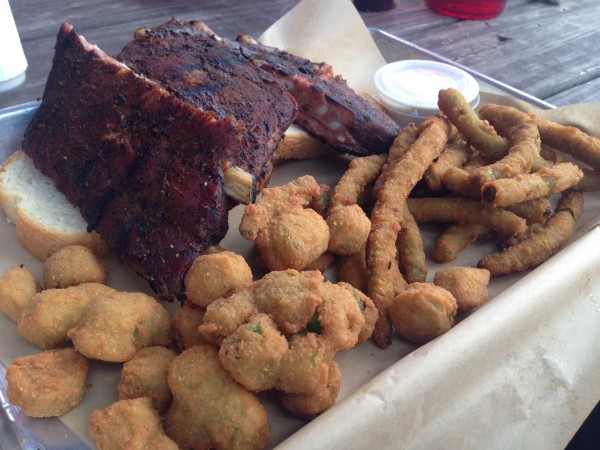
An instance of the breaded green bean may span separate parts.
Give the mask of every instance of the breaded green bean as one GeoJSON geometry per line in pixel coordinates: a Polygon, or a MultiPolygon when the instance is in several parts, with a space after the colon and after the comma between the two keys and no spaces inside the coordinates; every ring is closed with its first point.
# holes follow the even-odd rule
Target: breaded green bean
{"type": "Polygon", "coordinates": [[[486,121],[481,119],[468,103],[460,92],[457,89],[451,88],[440,90],[438,96],[438,107],[445,114],[460,133],[464,135],[471,144],[482,152],[491,159],[497,160],[505,156],[508,152],[509,146],[506,140],[496,132],[496,130],[486,121]]]}
{"type": "Polygon", "coordinates": [[[541,197],[513,204],[505,207],[510,211],[525,219],[528,224],[539,223],[544,223],[553,212],[553,206],[550,201],[549,197],[541,197]]]}
{"type": "Polygon", "coordinates": [[[398,255],[398,263],[400,271],[405,279],[408,283],[417,282],[425,282],[427,275],[426,257],[420,231],[417,223],[405,204],[403,214],[403,218],[401,228],[396,243],[398,255]]]}
{"type": "Polygon", "coordinates": [[[455,260],[461,252],[473,243],[482,238],[488,235],[491,231],[488,227],[475,223],[466,223],[464,224],[457,224],[451,225],[442,232],[435,242],[432,254],[433,259],[439,262],[449,262],[455,260]]]}
{"type": "Polygon", "coordinates": [[[379,317],[373,335],[375,341],[378,346],[385,348],[391,344],[392,328],[387,312],[389,305],[395,294],[394,286],[398,286],[402,277],[396,267],[396,249],[395,245],[402,220],[403,205],[408,195],[422,177],[424,172],[434,159],[439,156],[447,141],[451,128],[447,120],[440,116],[432,116],[421,125],[418,138],[392,168],[385,180],[371,215],[372,226],[367,245],[366,262],[369,274],[368,295],[379,309],[379,317]]]}
{"type": "Polygon", "coordinates": [[[498,207],[503,207],[521,202],[551,195],[561,192],[577,184],[583,176],[583,173],[579,167],[571,163],[560,163],[551,168],[543,168],[536,172],[531,174],[518,175],[511,178],[504,178],[486,182],[482,187],[482,201],[489,206],[498,207]]]}
{"type": "Polygon", "coordinates": [[[350,161],[348,168],[337,183],[330,195],[329,202],[329,212],[338,207],[356,204],[360,195],[368,184],[376,180],[385,162],[385,155],[372,155],[364,157],[357,157],[350,161]]]}
{"type": "Polygon", "coordinates": [[[585,192],[600,191],[600,170],[588,169],[582,169],[583,177],[576,186],[573,187],[573,189],[585,192]]]}
{"type": "Polygon", "coordinates": [[[460,167],[464,165],[468,158],[471,152],[470,146],[463,140],[458,140],[447,145],[437,160],[433,162],[424,174],[424,179],[429,188],[434,191],[440,191],[443,187],[442,179],[447,170],[452,167],[460,167]]]}
{"type": "Polygon", "coordinates": [[[407,200],[408,207],[417,222],[441,222],[464,223],[478,223],[498,232],[502,235],[512,235],[524,232],[527,227],[524,219],[509,211],[501,208],[489,208],[477,201],[468,199],[444,197],[445,198],[431,197],[429,198],[413,198],[407,200]]]}
{"type": "Polygon", "coordinates": [[[472,175],[474,174],[462,168],[456,167],[450,167],[444,174],[442,178],[442,182],[444,186],[455,194],[459,196],[474,199],[479,199],[481,194],[480,193],[481,188],[477,177],[472,175]]]}
{"type": "Polygon", "coordinates": [[[386,178],[393,167],[407,150],[408,150],[417,137],[418,133],[418,128],[414,123],[410,123],[404,127],[396,138],[388,153],[388,155],[382,168],[380,176],[376,180],[372,193],[376,197],[381,189],[386,178]]]}
{"type": "Polygon", "coordinates": [[[561,198],[557,206],[555,214],[550,218],[545,226],[537,229],[527,238],[512,246],[506,248],[502,251],[485,256],[478,263],[478,267],[488,269],[492,276],[521,272],[536,267],[545,261],[560,248],[564,245],[572,234],[577,220],[581,215],[583,208],[583,196],[582,192],[567,191],[561,198]]]}
{"type": "Polygon", "coordinates": [[[481,185],[487,181],[503,178],[507,178],[520,174],[528,173],[531,169],[534,163],[539,159],[541,144],[539,133],[535,122],[527,115],[518,111],[521,121],[509,129],[508,133],[508,137],[510,145],[509,152],[506,156],[492,164],[479,168],[475,172],[481,185]]]}
{"type": "Polygon", "coordinates": [[[533,116],[533,119],[537,125],[542,141],[546,144],[554,148],[570,155],[577,160],[584,162],[597,169],[600,169],[600,139],[590,135],[574,127],[562,125],[548,120],[543,119],[537,116],[533,116]]]}

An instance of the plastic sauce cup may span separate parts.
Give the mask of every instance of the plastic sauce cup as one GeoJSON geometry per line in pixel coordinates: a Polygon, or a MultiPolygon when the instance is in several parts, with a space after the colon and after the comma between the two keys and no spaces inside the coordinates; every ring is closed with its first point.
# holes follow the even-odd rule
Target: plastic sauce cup
{"type": "Polygon", "coordinates": [[[404,126],[411,122],[417,124],[439,111],[437,104],[439,90],[452,87],[460,91],[473,109],[479,104],[479,85],[473,77],[462,69],[441,62],[424,60],[404,60],[388,64],[380,68],[374,75],[375,97],[388,113],[399,125],[404,126]]]}

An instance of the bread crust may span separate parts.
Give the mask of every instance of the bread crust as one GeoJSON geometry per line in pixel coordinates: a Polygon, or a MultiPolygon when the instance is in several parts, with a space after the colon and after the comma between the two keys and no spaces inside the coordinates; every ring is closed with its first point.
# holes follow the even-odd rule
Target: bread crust
{"type": "MultiPolygon", "coordinates": [[[[28,197],[36,196],[40,192],[28,192],[8,185],[8,176],[11,170],[16,170],[15,166],[21,158],[28,158],[23,152],[19,150],[6,159],[0,167],[0,206],[8,220],[15,225],[17,239],[26,250],[37,259],[43,261],[49,256],[65,246],[75,244],[83,245],[89,248],[98,256],[105,256],[110,253],[108,246],[96,231],[89,232],[83,227],[79,230],[66,230],[43,223],[44,214],[58,206],[54,204],[38,202],[34,211],[20,203],[26,201],[28,197]]],[[[34,169],[33,176],[45,177],[34,169]]],[[[73,205],[67,205],[74,209],[73,205]]]]}

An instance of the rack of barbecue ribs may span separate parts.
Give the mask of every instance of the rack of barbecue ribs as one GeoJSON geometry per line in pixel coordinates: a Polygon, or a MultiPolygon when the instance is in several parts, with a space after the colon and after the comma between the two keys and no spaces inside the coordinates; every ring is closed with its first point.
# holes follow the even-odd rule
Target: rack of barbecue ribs
{"type": "MultiPolygon", "coordinates": [[[[184,299],[183,279],[194,259],[223,238],[227,231],[229,210],[242,199],[228,195],[228,174],[245,174],[249,181],[247,201],[251,201],[270,176],[272,156],[287,127],[295,120],[305,125],[318,120],[302,119],[304,109],[323,116],[324,102],[328,109],[325,119],[344,122],[343,127],[307,126],[308,130],[325,140],[334,141],[342,152],[361,154],[385,152],[398,131],[397,125],[348,88],[342,80],[327,74],[326,66],[316,64],[313,71],[297,67],[297,74],[281,69],[289,60],[306,61],[247,40],[235,41],[220,38],[198,22],[188,23],[172,20],[152,30],[140,30],[115,59],[76,33],[71,24],[64,24],[58,33],[52,66],[39,109],[25,132],[22,148],[32,159],[39,170],[53,180],[60,191],[80,210],[90,229],[98,232],[121,261],[135,270],[162,299],[184,299]],[[370,139],[373,126],[383,128],[376,139],[370,139]],[[334,100],[336,91],[349,106],[334,100]]],[[[308,61],[302,67],[312,67],[308,61]]]]}

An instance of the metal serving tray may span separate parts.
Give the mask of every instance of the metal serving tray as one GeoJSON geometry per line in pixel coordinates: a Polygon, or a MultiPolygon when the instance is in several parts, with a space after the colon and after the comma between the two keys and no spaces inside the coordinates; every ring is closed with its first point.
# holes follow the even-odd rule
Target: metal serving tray
{"type": "MultiPolygon", "coordinates": [[[[390,423],[390,414],[385,405],[387,393],[395,391],[394,387],[378,388],[389,381],[387,374],[410,354],[419,355],[438,349],[442,342],[432,342],[419,349],[398,339],[388,351],[380,351],[370,342],[350,352],[340,353],[336,358],[344,375],[344,383],[336,406],[309,424],[282,414],[279,408],[267,396],[263,396],[272,427],[272,447],[279,445],[283,448],[306,448],[306,439],[310,439],[310,448],[352,447],[352,442],[358,442],[372,432],[379,437],[397,431],[398,424],[390,423]],[[374,396],[383,399],[381,409],[375,416],[362,419],[362,405],[367,405],[374,396]],[[360,417],[363,422],[375,422],[377,427],[365,432],[356,421],[349,420],[349,404],[352,417],[360,417]],[[353,432],[331,432],[332,421],[336,424],[356,424],[353,432]]],[[[92,386],[81,404],[61,419],[88,444],[94,446],[86,428],[87,418],[93,409],[104,407],[116,400],[116,383],[120,369],[115,365],[93,363],[88,381],[92,386]]],[[[331,160],[306,161],[283,163],[275,171],[270,185],[278,185],[304,174],[312,174],[320,182],[333,185],[346,167],[347,159],[335,158],[331,160]]],[[[24,130],[38,107],[37,101],[0,110],[0,162],[19,148],[24,130]]],[[[371,28],[370,33],[387,61],[406,59],[433,59],[457,66],[452,61],[381,30],[371,28]]],[[[13,226],[3,221],[0,225],[0,240],[3,249],[0,255],[0,274],[15,265],[24,264],[40,279],[41,266],[17,244],[13,226]]],[[[37,350],[23,342],[16,332],[14,323],[2,316],[0,320],[0,360],[8,364],[18,355],[33,353],[37,350]]],[[[468,68],[459,66],[471,74],[480,82],[482,89],[517,98],[543,109],[553,108],[549,104],[468,68]]],[[[224,246],[252,259],[252,247],[235,233],[242,211],[236,207],[230,214],[232,232],[225,237],[224,246]]],[[[108,263],[117,283],[116,288],[140,287],[139,280],[114,260],[108,263]]],[[[491,287],[490,291],[495,297],[520,280],[520,275],[505,279],[491,287]]],[[[579,237],[590,229],[585,227],[578,232],[579,237]]],[[[577,416],[575,420],[583,419],[589,410],[577,416]]],[[[401,379],[395,379],[399,390],[402,384],[401,379]]],[[[376,441],[384,448],[385,440],[376,441]]],[[[589,215],[598,215],[598,210],[594,210],[589,215]]],[[[38,440],[42,443],[43,437],[38,435],[38,440]]],[[[431,389],[442,389],[433,385],[431,389]]],[[[432,264],[431,274],[436,266],[432,264]]]]}

